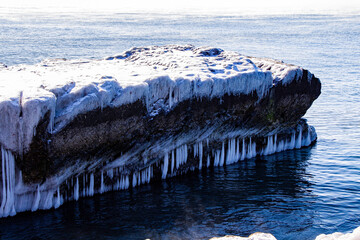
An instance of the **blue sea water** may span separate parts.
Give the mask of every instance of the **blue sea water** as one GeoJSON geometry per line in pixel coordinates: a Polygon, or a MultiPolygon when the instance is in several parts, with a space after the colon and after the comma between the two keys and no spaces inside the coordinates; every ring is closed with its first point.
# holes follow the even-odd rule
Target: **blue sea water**
{"type": "Polygon", "coordinates": [[[116,54],[135,46],[174,44],[192,44],[196,46],[214,46],[251,56],[275,58],[304,67],[316,75],[322,82],[322,93],[305,116],[318,132],[318,142],[312,147],[243,161],[233,165],[196,172],[161,182],[140,187],[131,191],[113,192],[65,204],[57,210],[23,213],[11,218],[0,219],[0,239],[7,239],[94,239],[202,239],[229,234],[246,236],[254,232],[271,232],[278,240],[293,239],[313,239],[321,233],[348,232],[360,225],[360,15],[281,15],[255,16],[135,13],[131,14],[71,13],[54,14],[46,13],[6,13],[0,10],[0,62],[8,65],[37,63],[45,58],[101,58],[116,54]]]}

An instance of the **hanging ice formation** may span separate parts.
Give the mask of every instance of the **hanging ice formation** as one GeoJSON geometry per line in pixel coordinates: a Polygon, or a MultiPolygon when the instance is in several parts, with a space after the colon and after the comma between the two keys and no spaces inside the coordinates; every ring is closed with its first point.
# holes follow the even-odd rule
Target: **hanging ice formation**
{"type": "Polygon", "coordinates": [[[12,216],[16,214],[15,205],[15,164],[14,157],[11,152],[6,150],[3,148],[1,148],[2,156],[2,199],[0,209],[0,217],[12,216]]]}
{"type": "Polygon", "coordinates": [[[153,179],[161,180],[193,170],[228,165],[244,159],[309,145],[317,138],[314,130],[305,129],[308,125],[300,118],[320,94],[321,83],[312,73],[300,67],[269,59],[253,58],[215,48],[170,45],[161,47],[134,48],[121,55],[101,60],[90,60],[86,63],[78,60],[57,61],[31,66],[14,66],[0,69],[0,78],[18,82],[12,91],[8,91],[8,82],[4,80],[0,84],[0,141],[1,148],[0,217],[12,216],[18,212],[57,208],[65,202],[114,190],[122,190],[148,183],[153,179]],[[282,115],[284,111],[292,113],[292,119],[272,119],[272,116],[282,115]],[[48,165],[45,173],[35,167],[40,162],[48,165]],[[264,128],[250,129],[255,125],[245,123],[264,124],[264,128]],[[267,102],[275,102],[274,107],[268,108],[267,102]],[[27,182],[22,183],[22,171],[27,182]],[[274,130],[274,123],[280,123],[274,130]]]}
{"type": "MultiPolygon", "coordinates": [[[[131,187],[135,187],[140,185],[149,183],[154,176],[153,169],[156,163],[152,163],[141,170],[135,171],[130,175],[123,172],[123,167],[110,168],[105,171],[84,173],[85,174],[75,176],[55,186],[37,185],[34,192],[27,192],[23,190],[21,172],[15,172],[15,159],[11,152],[1,147],[2,159],[2,183],[1,196],[0,217],[14,216],[18,210],[19,211],[58,208],[64,201],[73,200],[77,200],[81,197],[92,196],[97,193],[103,193],[107,191],[129,189],[131,180],[131,187]],[[108,179],[109,184],[104,180],[108,179]]],[[[221,149],[215,149],[209,145],[209,139],[197,142],[193,144],[193,148],[188,148],[188,144],[184,144],[175,148],[164,154],[161,166],[161,179],[165,179],[170,176],[174,176],[196,168],[200,170],[204,167],[230,165],[246,158],[252,158],[258,155],[267,155],[286,150],[309,146],[313,140],[310,133],[310,128],[306,129],[306,134],[303,134],[303,130],[300,125],[297,132],[294,131],[289,139],[283,138],[280,141],[277,134],[266,137],[266,145],[263,147],[259,147],[253,137],[245,138],[236,137],[221,142],[221,149]],[[205,148],[203,143],[205,141],[205,148]]],[[[261,142],[258,137],[257,141],[261,142]]]]}

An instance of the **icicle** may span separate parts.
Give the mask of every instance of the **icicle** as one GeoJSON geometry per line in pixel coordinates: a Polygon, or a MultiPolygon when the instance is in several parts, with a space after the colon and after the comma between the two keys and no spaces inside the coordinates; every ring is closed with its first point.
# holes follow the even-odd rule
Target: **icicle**
{"type": "Polygon", "coordinates": [[[162,179],[166,179],[167,174],[168,170],[169,161],[168,158],[168,154],[166,153],[164,158],[164,162],[162,174],[162,179]]]}
{"type": "Polygon", "coordinates": [[[151,170],[152,166],[149,166],[147,169],[147,183],[150,183],[151,177],[151,170]]]}
{"type": "Polygon", "coordinates": [[[202,168],[202,158],[200,158],[199,163],[199,170],[203,169],[202,168]]]}
{"type": "MultiPolygon", "coordinates": [[[[17,178],[19,178],[18,182],[15,187],[15,189],[20,189],[18,190],[22,189],[23,185],[22,175],[22,171],[19,171],[19,177],[17,178]]],[[[1,213],[0,215],[1,217],[1,213]]]]}
{"type": "Polygon", "coordinates": [[[173,104],[172,94],[173,88],[172,90],[172,85],[169,90],[169,107],[171,108],[173,104]]]}
{"type": "Polygon", "coordinates": [[[176,169],[180,167],[179,166],[185,163],[186,163],[188,155],[187,147],[186,143],[185,145],[181,146],[176,149],[176,169]]]}
{"type": "Polygon", "coordinates": [[[53,207],[53,202],[54,192],[50,190],[49,190],[46,195],[45,201],[42,207],[42,209],[49,209],[53,207]]]}
{"type": "Polygon", "coordinates": [[[94,175],[95,174],[91,173],[90,178],[90,182],[89,191],[88,195],[91,196],[95,195],[94,194],[94,175]]]}
{"type": "Polygon", "coordinates": [[[57,189],[57,197],[55,202],[54,207],[56,210],[61,204],[61,199],[59,187],[57,189]]]}
{"type": "Polygon", "coordinates": [[[252,146],[252,151],[253,157],[256,157],[257,154],[256,149],[256,142],[253,142],[251,146],[252,146]]]}
{"type": "Polygon", "coordinates": [[[308,133],[305,139],[304,138],[304,142],[303,146],[309,146],[311,143],[310,128],[309,126],[308,128],[308,133]]]}
{"type": "Polygon", "coordinates": [[[121,179],[117,179],[115,183],[114,185],[113,183],[113,189],[114,191],[119,190],[121,189],[122,179],[120,178],[121,179]]]}
{"type": "Polygon", "coordinates": [[[132,186],[135,187],[136,187],[137,183],[137,180],[136,175],[137,174],[133,173],[133,177],[132,186]]]}
{"type": "Polygon", "coordinates": [[[180,165],[180,148],[176,148],[176,169],[178,169],[180,165]]]}
{"type": "Polygon", "coordinates": [[[129,176],[127,175],[125,179],[125,189],[128,189],[130,185],[129,180],[129,176]]]}
{"type": "Polygon", "coordinates": [[[264,155],[266,155],[270,154],[270,149],[272,146],[272,142],[273,140],[271,136],[268,136],[267,143],[266,147],[264,151],[264,155]]]}
{"type": "Polygon", "coordinates": [[[40,193],[40,187],[38,184],[37,189],[36,195],[31,209],[31,211],[35,212],[33,211],[36,211],[38,209],[40,201],[40,196],[41,198],[40,193]]]}
{"type": "Polygon", "coordinates": [[[251,136],[249,141],[247,153],[247,158],[252,158],[252,151],[251,144],[252,146],[252,141],[251,136]]]}
{"type": "Polygon", "coordinates": [[[147,180],[146,173],[147,171],[145,170],[147,169],[141,171],[141,184],[145,184],[146,180],[147,180]]]}
{"type": "Polygon", "coordinates": [[[210,156],[208,154],[207,159],[207,167],[211,166],[210,165],[210,156]]]}
{"type": "Polygon", "coordinates": [[[175,162],[174,150],[172,150],[171,155],[171,175],[173,175],[174,166],[175,162]]]}
{"type": "Polygon", "coordinates": [[[121,184],[120,189],[127,189],[130,185],[129,180],[129,176],[127,175],[125,176],[121,176],[121,184]]]}
{"type": "Polygon", "coordinates": [[[300,148],[301,148],[302,143],[301,145],[302,137],[302,127],[300,124],[298,128],[299,128],[299,133],[298,137],[296,141],[295,148],[299,149],[300,148]]]}
{"type": "Polygon", "coordinates": [[[10,194],[11,198],[10,205],[10,216],[14,216],[16,214],[15,207],[15,159],[11,152],[9,150],[8,153],[9,162],[10,170],[9,168],[10,176],[10,194]]]}
{"type": "Polygon", "coordinates": [[[231,163],[231,153],[232,149],[231,148],[231,143],[229,139],[228,142],[228,147],[226,157],[226,163],[227,165],[231,163]]]}
{"type": "Polygon", "coordinates": [[[83,177],[83,191],[82,196],[86,196],[86,184],[85,186],[86,182],[86,177],[85,179],[86,174],[84,172],[83,177]]]}
{"type": "Polygon", "coordinates": [[[225,153],[224,142],[222,143],[222,147],[220,159],[220,164],[219,162],[220,166],[222,166],[224,165],[225,156],[225,153]]]}
{"type": "Polygon", "coordinates": [[[254,143],[252,143],[252,139],[250,136],[250,140],[248,145],[248,149],[247,158],[251,158],[256,156],[257,155],[256,150],[256,145],[255,141],[254,143]]]}
{"type": "Polygon", "coordinates": [[[228,140],[228,148],[226,158],[226,164],[231,164],[237,161],[237,152],[238,150],[236,148],[236,139],[230,139],[232,140],[228,140]]]}
{"type": "Polygon", "coordinates": [[[107,171],[107,176],[111,179],[113,179],[114,174],[113,170],[114,172],[114,169],[111,169],[107,171]]]}
{"type": "Polygon", "coordinates": [[[240,151],[240,143],[239,139],[236,139],[236,161],[237,161],[241,158],[240,151]]]}
{"type": "Polygon", "coordinates": [[[101,182],[100,189],[100,193],[104,193],[105,191],[104,180],[103,171],[101,171],[101,182]]]}
{"type": "Polygon", "coordinates": [[[77,176],[76,180],[76,184],[74,188],[74,200],[78,200],[79,198],[79,181],[77,176]]]}
{"type": "Polygon", "coordinates": [[[0,209],[0,218],[1,216],[5,217],[11,215],[12,216],[16,214],[15,207],[15,161],[14,157],[10,151],[6,150],[2,147],[1,146],[2,158],[2,180],[3,190],[2,199],[0,209]]]}
{"type": "Polygon", "coordinates": [[[119,181],[119,188],[118,186],[119,190],[125,189],[125,183],[126,185],[125,178],[126,177],[122,176],[121,177],[119,181]]]}
{"type": "Polygon", "coordinates": [[[199,146],[199,168],[201,171],[202,167],[203,153],[203,145],[201,141],[198,146],[199,146]]]}
{"type": "Polygon", "coordinates": [[[2,191],[2,202],[0,208],[0,216],[1,218],[4,214],[5,215],[3,210],[6,203],[6,196],[7,198],[6,189],[6,184],[5,177],[6,179],[5,164],[5,153],[3,148],[1,148],[2,152],[2,186],[3,184],[2,191]]]}
{"type": "Polygon", "coordinates": [[[264,155],[267,155],[275,153],[277,150],[276,141],[277,143],[277,135],[273,136],[268,136],[268,142],[266,147],[264,151],[264,155]]]}
{"type": "Polygon", "coordinates": [[[214,161],[214,166],[219,166],[220,162],[220,157],[221,151],[219,150],[217,150],[215,154],[214,161]]]}
{"type": "Polygon", "coordinates": [[[285,151],[285,146],[284,141],[281,140],[277,146],[277,147],[276,151],[279,152],[283,151],[284,149],[285,151]]]}
{"type": "Polygon", "coordinates": [[[122,185],[121,183],[121,189],[127,189],[127,185],[126,187],[127,183],[126,181],[127,177],[128,176],[122,176],[122,183],[121,181],[122,185]]]}
{"type": "Polygon", "coordinates": [[[198,154],[198,145],[196,142],[194,145],[194,152],[193,150],[194,154],[194,159],[198,154]]]}
{"type": "Polygon", "coordinates": [[[242,150],[241,160],[244,160],[246,156],[246,148],[245,139],[243,139],[242,150]]]}
{"type": "Polygon", "coordinates": [[[119,176],[117,188],[117,190],[120,190],[125,189],[125,180],[124,176],[119,176]]]}

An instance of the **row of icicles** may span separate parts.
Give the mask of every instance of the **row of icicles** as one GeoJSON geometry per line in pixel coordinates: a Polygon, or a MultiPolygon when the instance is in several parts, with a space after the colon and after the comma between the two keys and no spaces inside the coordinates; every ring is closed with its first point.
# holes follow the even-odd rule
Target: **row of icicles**
{"type": "MultiPolygon", "coordinates": [[[[20,193],[23,186],[20,172],[16,186],[15,185],[15,164],[14,157],[11,152],[2,148],[2,172],[0,217],[14,216],[16,212],[43,209],[57,208],[66,201],[73,200],[77,200],[81,197],[92,196],[97,193],[103,193],[109,191],[126,189],[149,183],[154,176],[154,164],[148,166],[140,171],[127,175],[123,174],[124,167],[119,167],[100,172],[100,183],[96,184],[94,173],[85,173],[69,179],[65,181],[65,185],[60,189],[60,184],[54,189],[46,189],[39,184],[33,192],[20,193]],[[106,185],[105,177],[111,179],[111,185],[106,185]]],[[[268,136],[266,147],[257,152],[256,142],[250,137],[247,142],[246,139],[235,138],[222,142],[221,149],[209,151],[205,157],[204,152],[204,144],[209,145],[209,140],[197,142],[193,146],[193,158],[198,160],[198,166],[189,166],[186,170],[202,169],[204,167],[228,165],[247,158],[252,158],[258,155],[267,155],[286,150],[311,145],[310,128],[306,136],[302,137],[302,128],[297,137],[294,131],[290,140],[282,140],[278,141],[277,135],[268,136]]],[[[187,163],[191,149],[186,143],[166,153],[162,161],[155,164],[161,164],[161,179],[183,173],[184,169],[178,170],[187,163]]]]}

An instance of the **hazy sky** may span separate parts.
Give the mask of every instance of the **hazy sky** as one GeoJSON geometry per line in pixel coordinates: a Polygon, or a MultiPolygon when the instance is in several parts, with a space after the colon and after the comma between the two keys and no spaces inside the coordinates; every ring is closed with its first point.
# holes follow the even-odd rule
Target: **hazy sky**
{"type": "Polygon", "coordinates": [[[66,9],[85,11],[101,11],[124,12],[139,11],[172,12],[180,12],[184,11],[195,12],[208,12],[251,13],[298,13],[303,12],[307,13],[326,12],[359,12],[360,8],[360,0],[249,0],[245,1],[241,0],[219,0],[215,1],[209,0],[179,0],[175,1],[167,0],[117,0],[28,0],[0,0],[0,7],[5,8],[20,8],[25,9],[35,8],[43,10],[58,11],[66,9]]]}

